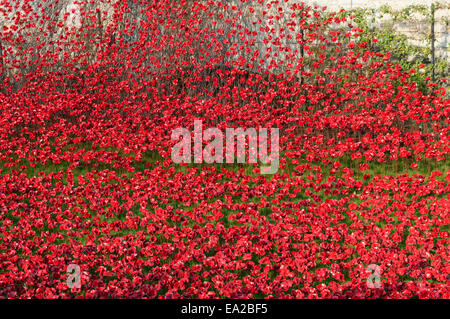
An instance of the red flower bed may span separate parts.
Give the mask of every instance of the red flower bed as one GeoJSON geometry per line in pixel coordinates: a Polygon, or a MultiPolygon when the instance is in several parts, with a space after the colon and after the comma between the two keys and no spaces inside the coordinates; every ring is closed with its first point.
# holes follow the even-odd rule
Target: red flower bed
{"type": "Polygon", "coordinates": [[[218,1],[102,1],[81,2],[78,21],[66,24],[72,14],[63,11],[65,1],[55,1],[53,5],[28,1],[20,8],[7,1],[1,13],[5,21],[0,40],[1,75],[0,81],[0,298],[94,298],[105,297],[144,298],[449,298],[450,128],[450,105],[444,89],[430,81],[425,93],[389,57],[358,38],[362,31],[343,12],[334,13],[290,1],[237,1],[232,5],[218,1]],[[207,127],[276,127],[280,129],[280,170],[272,176],[260,175],[258,165],[177,165],[171,159],[171,131],[181,126],[191,129],[196,118],[207,127]],[[69,288],[67,268],[71,264],[79,265],[81,288],[69,288]],[[380,268],[380,288],[368,288],[368,266],[374,264],[380,268]]]}

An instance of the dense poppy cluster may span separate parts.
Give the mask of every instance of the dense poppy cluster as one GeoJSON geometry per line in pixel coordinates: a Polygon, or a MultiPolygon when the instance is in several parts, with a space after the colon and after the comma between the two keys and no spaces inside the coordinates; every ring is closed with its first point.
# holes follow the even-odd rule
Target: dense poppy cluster
{"type": "Polygon", "coordinates": [[[0,68],[0,298],[91,298],[108,297],[137,298],[449,298],[450,130],[450,105],[445,89],[430,81],[426,93],[408,78],[413,70],[405,71],[390,60],[389,53],[378,52],[375,43],[360,42],[361,29],[343,12],[333,13],[321,8],[291,1],[192,1],[188,0],[3,1],[1,9],[0,68]],[[179,127],[193,128],[194,120],[202,120],[204,127],[280,128],[280,170],[272,176],[261,175],[257,164],[175,164],[171,159],[171,131],[179,127]],[[67,266],[76,263],[81,268],[81,289],[67,286],[67,266]],[[368,264],[381,267],[381,288],[368,288],[368,264]]]}

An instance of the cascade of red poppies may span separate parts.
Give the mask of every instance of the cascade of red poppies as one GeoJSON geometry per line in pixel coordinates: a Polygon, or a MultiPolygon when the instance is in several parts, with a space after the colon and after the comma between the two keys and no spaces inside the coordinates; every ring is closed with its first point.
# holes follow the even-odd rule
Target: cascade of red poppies
{"type": "Polygon", "coordinates": [[[344,11],[335,13],[295,1],[246,1],[136,0],[64,1],[2,0],[0,6],[0,173],[0,297],[9,297],[181,297],[290,297],[305,298],[328,297],[448,297],[449,196],[450,106],[445,90],[430,81],[424,93],[409,78],[412,70],[402,70],[387,54],[378,51],[375,38],[371,44],[360,40],[361,30],[344,11]],[[202,120],[204,127],[276,127],[280,129],[281,170],[270,178],[257,175],[257,166],[240,168],[208,165],[179,167],[170,160],[171,131],[178,127],[192,128],[195,119],[202,120]],[[384,289],[366,289],[366,265],[381,265],[384,289]],[[79,290],[66,287],[66,265],[73,263],[81,265],[83,286],[79,290]]]}

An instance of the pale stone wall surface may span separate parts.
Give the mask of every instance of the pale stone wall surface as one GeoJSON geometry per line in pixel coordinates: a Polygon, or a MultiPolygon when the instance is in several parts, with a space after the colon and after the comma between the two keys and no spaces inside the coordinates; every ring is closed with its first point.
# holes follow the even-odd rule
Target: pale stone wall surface
{"type": "Polygon", "coordinates": [[[421,0],[374,0],[317,0],[313,1],[309,0],[306,0],[303,2],[308,3],[316,4],[322,6],[326,6],[331,9],[338,9],[342,8],[347,9],[358,7],[366,7],[364,8],[373,7],[380,7],[384,5],[388,5],[394,9],[401,9],[410,5],[430,5],[437,2],[449,2],[444,0],[445,1],[421,0]]]}
{"type": "MultiPolygon", "coordinates": [[[[397,11],[410,5],[425,5],[430,6],[433,0],[328,0],[302,0],[307,4],[322,6],[327,6],[329,10],[336,11],[340,9],[350,9],[359,7],[368,8],[378,8],[384,5],[388,5],[397,11]]],[[[436,11],[435,38],[436,55],[448,60],[450,59],[449,45],[450,37],[450,26],[443,21],[450,17],[450,11],[447,9],[436,11]]],[[[250,15],[248,9],[249,3],[243,5],[240,0],[223,0],[222,3],[234,4],[247,13],[239,17],[237,24],[241,24],[252,30],[254,29],[258,32],[257,36],[257,42],[262,42],[266,35],[258,31],[259,27],[268,25],[267,17],[260,23],[251,25],[254,21],[261,17],[261,11],[265,8],[268,3],[277,3],[272,0],[264,0],[264,6],[259,8],[253,3],[256,11],[250,15]]],[[[427,38],[430,28],[430,23],[424,19],[419,18],[414,21],[395,24],[395,28],[406,35],[409,39],[411,43],[419,45],[429,45],[427,38]]],[[[80,23],[77,19],[77,13],[78,9],[73,0],[61,0],[60,3],[63,8],[60,8],[59,15],[62,16],[66,13],[69,13],[69,19],[67,19],[66,24],[71,27],[76,27],[80,23]]],[[[112,14],[112,9],[111,4],[115,1],[100,0],[93,6],[109,13],[101,18],[107,18],[103,21],[104,27],[111,22],[112,14]]],[[[284,11],[288,13],[292,4],[301,0],[291,0],[286,3],[282,0],[278,0],[278,4],[273,5],[271,11],[280,6],[284,6],[284,11]]],[[[0,27],[8,26],[0,6],[0,27]]],[[[380,25],[384,23],[390,23],[389,17],[385,17],[382,21],[377,21],[380,25]]],[[[438,3],[450,5],[450,0],[440,0],[438,3]]],[[[292,45],[295,50],[295,40],[290,43],[285,39],[286,45],[292,45]]],[[[24,0],[9,0],[10,3],[20,3],[24,0]]],[[[41,3],[41,0],[30,1],[31,5],[41,3]]],[[[266,52],[267,46],[261,45],[261,51],[266,52]]],[[[234,38],[229,40],[238,40],[239,35],[235,34],[234,38]]],[[[282,52],[278,58],[283,59],[282,52]]],[[[14,11],[9,14],[14,16],[14,11]]],[[[282,25],[286,21],[281,21],[282,25]]]]}
{"type": "MultiPolygon", "coordinates": [[[[325,6],[331,10],[363,8],[379,8],[385,5],[389,6],[395,10],[401,10],[412,5],[423,5],[431,7],[432,3],[438,3],[442,5],[450,5],[450,0],[441,0],[439,1],[433,0],[353,0],[306,0],[303,2],[310,4],[325,6]]],[[[449,45],[450,39],[450,27],[445,20],[449,20],[450,16],[450,9],[442,9],[435,12],[435,37],[436,41],[435,46],[438,55],[445,56],[445,58],[450,59],[449,45]]],[[[419,16],[417,21],[398,23],[395,26],[397,30],[405,34],[409,39],[412,44],[419,45],[428,45],[424,39],[430,31],[430,22],[419,16]]],[[[389,17],[382,22],[389,23],[389,17]]]]}

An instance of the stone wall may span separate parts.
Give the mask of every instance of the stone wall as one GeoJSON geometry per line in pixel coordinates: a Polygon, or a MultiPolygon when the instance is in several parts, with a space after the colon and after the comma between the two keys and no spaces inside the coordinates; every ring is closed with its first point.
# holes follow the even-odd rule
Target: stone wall
{"type": "MultiPolygon", "coordinates": [[[[390,0],[305,0],[304,3],[309,3],[314,5],[325,6],[331,10],[363,8],[371,8],[378,9],[385,5],[389,6],[394,10],[401,10],[412,5],[424,5],[430,8],[432,3],[439,3],[447,7],[447,9],[436,10],[435,15],[435,45],[436,55],[441,57],[450,61],[450,26],[448,22],[450,15],[450,11],[448,7],[450,4],[450,0],[398,0],[394,1],[390,0]]],[[[418,14],[414,16],[414,20],[401,22],[393,22],[388,15],[377,21],[377,25],[388,24],[393,24],[394,28],[407,36],[410,43],[415,45],[424,46],[430,45],[427,40],[431,27],[430,22],[424,17],[418,14]]]]}
{"type": "MultiPolygon", "coordinates": [[[[278,20],[273,20],[273,22],[279,21],[280,26],[289,22],[292,4],[299,1],[290,1],[286,3],[282,0],[277,1],[269,0],[264,0],[264,5],[258,6],[254,3],[250,4],[255,10],[252,14],[249,10],[250,3],[243,3],[239,0],[221,1],[225,4],[235,5],[246,14],[239,16],[234,26],[225,26],[225,35],[221,36],[223,41],[227,39],[227,33],[235,29],[237,31],[227,40],[231,43],[236,42],[242,45],[254,38],[254,45],[249,45],[253,50],[247,53],[242,53],[245,57],[253,55],[255,49],[259,48],[261,56],[274,49],[270,41],[266,41],[270,33],[272,40],[279,35],[278,28],[270,22],[269,15],[276,16],[278,7],[283,6],[284,16],[278,20]],[[240,34],[236,28],[240,25],[256,33],[256,35],[240,34]],[[262,11],[269,11],[265,18],[260,19],[262,11]],[[270,9],[266,9],[269,3],[273,4],[270,9]],[[262,33],[261,28],[265,28],[267,30],[262,33]],[[276,31],[272,33],[272,28],[276,31]]],[[[350,9],[359,7],[372,8],[378,8],[386,4],[395,9],[400,9],[413,4],[422,5],[431,5],[432,0],[399,0],[395,1],[379,0],[302,0],[307,4],[322,6],[326,6],[333,11],[338,11],[343,8],[350,9]]],[[[450,26],[445,21],[450,15],[449,9],[436,11],[435,38],[436,56],[449,60],[450,26]]],[[[396,29],[409,37],[411,43],[419,45],[429,45],[426,39],[430,29],[430,23],[423,18],[418,17],[415,21],[394,24],[396,29]]],[[[59,0],[60,6],[52,9],[60,20],[66,14],[70,17],[66,21],[66,25],[71,28],[76,27],[81,22],[77,20],[77,13],[78,9],[73,0],[59,0]]],[[[103,22],[103,28],[106,29],[107,24],[111,22],[113,10],[111,4],[115,1],[101,0],[90,6],[90,10],[100,9],[102,13],[107,12],[106,16],[102,14],[103,22]]],[[[300,50],[295,40],[295,36],[299,31],[297,27],[294,31],[284,30],[284,38],[280,40],[283,47],[287,48],[291,51],[300,50]],[[287,34],[293,36],[288,40],[287,34]]],[[[217,30],[221,27],[219,23],[211,27],[206,18],[200,27],[209,27],[217,30]]],[[[277,53],[276,61],[282,60],[286,58],[288,50],[277,53]]],[[[8,26],[8,22],[2,14],[0,9],[0,27],[8,26]]],[[[392,23],[388,16],[375,22],[379,25],[392,23]]],[[[244,50],[238,50],[230,56],[229,60],[234,60],[244,50]]],[[[228,10],[223,11],[230,17],[236,16],[236,11],[228,10]]],[[[161,58],[170,56],[170,52],[160,51],[161,58]]],[[[62,32],[62,27],[50,36],[56,37],[58,33],[62,32]]],[[[9,0],[10,3],[19,3],[23,0],[9,0]]],[[[441,0],[440,3],[450,4],[450,0],[441,0]]],[[[30,4],[38,4],[42,0],[36,0],[30,4]]],[[[222,54],[230,48],[225,45],[222,54]]],[[[270,61],[265,61],[265,67],[269,66],[270,61]]],[[[133,1],[129,0],[129,6],[133,7],[133,1]]],[[[9,15],[15,15],[13,10],[9,15]]],[[[15,52],[10,52],[12,57],[15,52]]]]}

